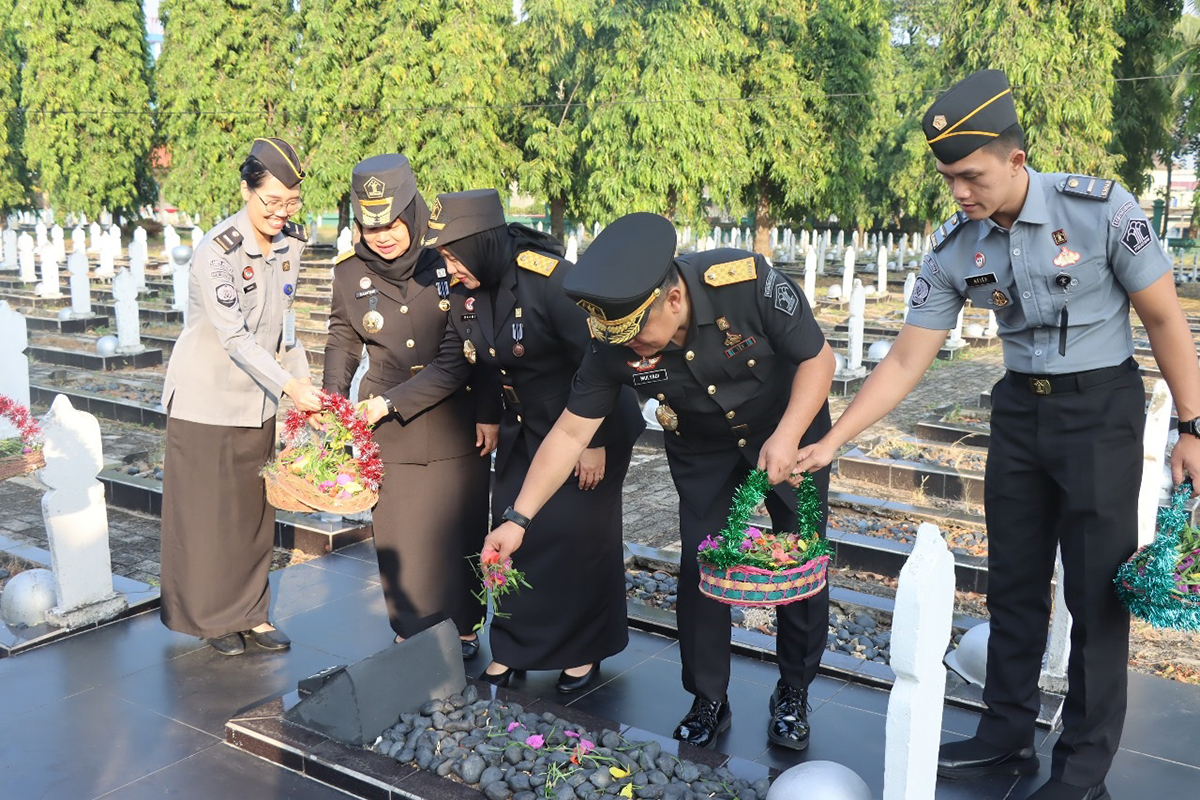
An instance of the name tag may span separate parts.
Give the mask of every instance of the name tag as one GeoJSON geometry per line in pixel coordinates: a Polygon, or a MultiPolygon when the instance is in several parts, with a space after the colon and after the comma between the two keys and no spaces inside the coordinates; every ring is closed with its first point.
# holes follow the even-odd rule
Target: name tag
{"type": "Polygon", "coordinates": [[[376,288],[372,288],[365,291],[360,291],[355,293],[355,298],[360,299],[378,294],[378,290],[376,288]]]}
{"type": "Polygon", "coordinates": [[[283,334],[283,343],[285,347],[294,347],[296,343],[296,315],[294,309],[288,308],[284,315],[283,334]]]}
{"type": "Polygon", "coordinates": [[[257,289],[256,283],[252,282],[247,284],[243,288],[243,292],[247,294],[257,289]]]}
{"type": "Polygon", "coordinates": [[[460,318],[464,321],[469,321],[477,319],[477,314],[473,313],[463,313],[460,318]]]}
{"type": "Polygon", "coordinates": [[[667,380],[667,371],[664,367],[644,372],[636,373],[632,376],[632,385],[638,386],[667,380]]]}
{"type": "Polygon", "coordinates": [[[973,288],[997,283],[997,278],[995,273],[985,273],[985,274],[969,276],[966,279],[966,284],[968,288],[973,288]]]}
{"type": "Polygon", "coordinates": [[[748,337],[738,344],[725,350],[725,355],[727,358],[731,358],[751,347],[755,345],[757,340],[752,336],[748,337]]]}

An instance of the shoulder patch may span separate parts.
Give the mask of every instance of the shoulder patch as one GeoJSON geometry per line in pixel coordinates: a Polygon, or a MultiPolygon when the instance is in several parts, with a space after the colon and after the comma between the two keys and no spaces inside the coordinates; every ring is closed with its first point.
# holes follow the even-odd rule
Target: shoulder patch
{"type": "Polygon", "coordinates": [[[932,237],[933,242],[932,249],[936,253],[949,239],[952,235],[962,228],[969,219],[964,212],[958,211],[933,232],[932,237]]]}
{"type": "Polygon", "coordinates": [[[704,272],[704,280],[707,285],[718,287],[757,279],[757,273],[755,260],[752,256],[742,259],[713,265],[704,272]]]}
{"type": "Polygon", "coordinates": [[[284,225],[282,231],[287,235],[304,242],[308,242],[308,233],[306,227],[300,224],[288,220],[284,225]]]}
{"type": "Polygon", "coordinates": [[[520,253],[517,258],[517,265],[524,269],[529,270],[544,276],[549,276],[558,265],[558,259],[529,250],[520,253]]]}
{"type": "Polygon", "coordinates": [[[355,251],[351,249],[338,254],[335,259],[334,262],[335,265],[340,263],[346,260],[355,255],[355,251]]]}
{"type": "Polygon", "coordinates": [[[239,247],[244,238],[236,227],[231,227],[213,237],[214,241],[221,247],[227,255],[239,247]]]}
{"type": "Polygon", "coordinates": [[[1114,184],[1114,180],[1080,175],[1069,175],[1065,181],[1058,183],[1057,188],[1061,193],[1100,201],[1108,199],[1114,184]]]}

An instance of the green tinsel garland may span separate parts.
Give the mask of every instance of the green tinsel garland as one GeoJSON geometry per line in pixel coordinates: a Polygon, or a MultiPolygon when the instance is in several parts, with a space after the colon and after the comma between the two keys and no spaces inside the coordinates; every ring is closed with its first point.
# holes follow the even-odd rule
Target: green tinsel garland
{"type": "Polygon", "coordinates": [[[1180,532],[1187,526],[1189,514],[1187,506],[1192,494],[1191,481],[1179,484],[1172,498],[1171,505],[1158,511],[1155,541],[1141,549],[1119,567],[1115,581],[1117,594],[1130,612],[1155,627],[1182,630],[1200,630],[1200,603],[1175,593],[1175,578],[1180,532]]]}
{"type": "MultiPolygon", "coordinates": [[[[736,490],[731,503],[731,509],[725,526],[716,539],[717,547],[701,551],[698,556],[703,562],[717,569],[724,569],[747,564],[746,552],[740,547],[746,536],[745,532],[754,511],[772,488],[764,470],[753,470],[736,490]]],[[[819,529],[822,513],[820,495],[812,475],[806,473],[797,489],[799,533],[810,544],[802,557],[807,562],[829,553],[831,548],[819,529]]]]}

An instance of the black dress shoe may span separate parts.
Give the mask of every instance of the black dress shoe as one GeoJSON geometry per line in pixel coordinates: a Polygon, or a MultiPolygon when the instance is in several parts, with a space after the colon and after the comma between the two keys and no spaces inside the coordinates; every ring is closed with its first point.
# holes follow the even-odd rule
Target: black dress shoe
{"type": "Polygon", "coordinates": [[[479,640],[477,636],[475,639],[468,640],[460,639],[462,657],[464,661],[473,659],[478,655],[479,649],[479,640]]]}
{"type": "Polygon", "coordinates": [[[989,774],[1029,775],[1038,771],[1039,763],[1033,748],[1029,747],[1013,750],[1000,747],[976,738],[943,744],[939,749],[938,776],[945,778],[974,778],[989,774]]]}
{"type": "Polygon", "coordinates": [[[718,734],[728,729],[731,721],[731,713],[727,699],[720,701],[712,701],[697,697],[688,713],[681,721],[673,733],[675,739],[701,747],[709,747],[713,745],[718,734]]]}
{"type": "Polygon", "coordinates": [[[796,750],[805,750],[809,744],[810,726],[808,720],[809,707],[807,700],[807,689],[798,689],[779,681],[770,700],[771,719],[768,726],[768,738],[771,743],[796,750]]]}
{"type": "Polygon", "coordinates": [[[1052,778],[1030,796],[1029,800],[1110,800],[1111,796],[1102,782],[1099,786],[1087,788],[1075,787],[1052,778]]]}
{"type": "Polygon", "coordinates": [[[289,648],[291,644],[290,638],[280,630],[276,629],[260,631],[249,630],[244,634],[249,637],[259,646],[265,649],[272,650],[284,650],[289,648]]]}
{"type": "Polygon", "coordinates": [[[205,642],[219,653],[226,656],[236,656],[245,653],[245,644],[241,633],[237,632],[233,632],[219,637],[205,639],[205,642]]]}
{"type": "Polygon", "coordinates": [[[565,670],[560,673],[555,687],[559,693],[566,694],[576,693],[590,687],[598,680],[600,663],[596,661],[586,673],[580,676],[571,676],[565,670]]]}
{"type": "Polygon", "coordinates": [[[501,687],[507,687],[515,673],[516,675],[523,676],[525,670],[516,670],[509,668],[503,672],[496,674],[489,673],[485,670],[479,677],[479,680],[501,687]]]}

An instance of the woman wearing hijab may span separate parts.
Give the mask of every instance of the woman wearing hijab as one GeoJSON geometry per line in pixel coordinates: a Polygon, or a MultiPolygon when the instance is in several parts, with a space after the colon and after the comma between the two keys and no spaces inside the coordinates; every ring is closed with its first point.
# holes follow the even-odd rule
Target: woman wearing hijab
{"type": "Polygon", "coordinates": [[[286,326],[307,233],[288,219],[301,208],[300,183],[304,175],[294,149],[281,139],[257,138],[240,169],[243,210],[215,225],[196,247],[190,270],[187,320],[168,364],[163,400],[168,416],[163,485],[161,619],[168,628],[203,638],[223,656],[243,654],[247,639],[266,649],[285,650],[291,641],[267,621],[270,602],[268,579],[274,540],[275,513],[267,502],[260,470],[275,453],[277,405],[285,393],[300,410],[318,411],[321,400],[309,377],[306,353],[294,336],[294,325],[286,326]]]}
{"type": "Polygon", "coordinates": [[[334,268],[331,313],[325,353],[323,388],[328,392],[346,395],[365,344],[370,362],[359,389],[359,397],[380,448],[385,472],[373,518],[378,565],[391,625],[399,642],[445,619],[453,620],[461,636],[463,658],[475,657],[479,643],[473,629],[483,613],[471,594],[478,586],[468,557],[478,552],[488,528],[489,452],[494,449],[499,411],[498,388],[493,380],[487,390],[472,391],[465,368],[437,383],[426,381],[426,391],[404,391],[405,384],[436,357],[451,307],[461,308],[464,293],[450,289],[450,278],[438,253],[419,246],[430,216],[405,156],[391,153],[368,158],[353,168],[350,197],[359,238],[352,251],[340,255],[334,268]]]}
{"type": "MultiPolygon", "coordinates": [[[[505,405],[501,421],[492,507],[493,522],[507,517],[535,452],[566,404],[573,376],[590,342],[586,314],[562,293],[562,280],[572,267],[557,240],[520,224],[506,224],[498,192],[488,189],[438,195],[424,245],[438,248],[451,273],[470,294],[461,312],[454,310],[443,350],[460,361],[498,363],[505,405]]],[[[579,692],[597,681],[601,659],[623,650],[628,640],[623,570],[621,489],[634,441],[645,426],[631,389],[579,462],[575,475],[560,488],[527,533],[527,542],[537,544],[522,551],[515,567],[524,572],[531,589],[506,596],[489,632],[493,661],[481,678],[505,686],[515,671],[561,670],[556,688],[563,693],[579,692]]]]}

